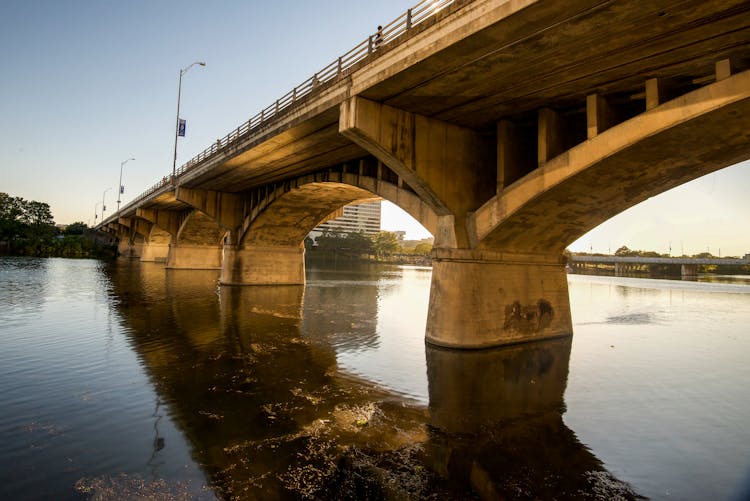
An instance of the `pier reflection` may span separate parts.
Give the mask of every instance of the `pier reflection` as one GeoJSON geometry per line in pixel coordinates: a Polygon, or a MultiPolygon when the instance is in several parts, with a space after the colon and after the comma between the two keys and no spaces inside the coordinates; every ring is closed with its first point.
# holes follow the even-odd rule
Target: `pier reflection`
{"type": "MultiPolygon", "coordinates": [[[[359,343],[363,350],[377,343],[378,295],[381,287],[376,276],[358,283],[349,279],[303,287],[219,287],[217,273],[167,272],[161,266],[140,265],[137,270],[115,267],[109,271],[114,303],[131,342],[159,394],[158,411],[174,420],[192,446],[192,454],[203,467],[213,491],[221,498],[297,499],[301,498],[382,499],[502,499],[531,498],[586,499],[588,492],[616,494],[625,499],[636,497],[622,484],[611,477],[562,422],[570,350],[570,338],[486,351],[456,351],[425,346],[430,403],[427,408],[353,375],[342,373],[337,366],[337,353],[359,343]]],[[[165,460],[170,444],[157,434],[149,458],[150,466],[165,460]]]]}
{"type": "Polygon", "coordinates": [[[426,345],[426,354],[429,384],[430,438],[426,446],[428,462],[433,471],[454,486],[461,486],[484,499],[613,499],[632,499],[637,497],[628,486],[616,480],[564,424],[562,417],[565,409],[564,398],[572,339],[565,338],[479,351],[449,350],[426,345]]]}

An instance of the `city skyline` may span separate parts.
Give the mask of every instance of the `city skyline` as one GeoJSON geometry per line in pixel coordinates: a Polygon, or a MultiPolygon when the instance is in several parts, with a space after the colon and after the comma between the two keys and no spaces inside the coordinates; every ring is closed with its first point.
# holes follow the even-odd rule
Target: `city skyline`
{"type": "MultiPolygon", "coordinates": [[[[118,177],[121,161],[134,157],[123,169],[123,205],[171,172],[179,69],[198,61],[206,61],[206,68],[194,68],[183,78],[181,117],[187,120],[187,135],[179,140],[177,165],[180,165],[372,33],[378,24],[388,23],[414,3],[392,0],[375,3],[326,0],[311,6],[283,0],[272,5],[226,5],[219,9],[196,2],[133,2],[126,5],[104,5],[90,1],[66,5],[53,2],[7,3],[0,7],[0,44],[4,49],[4,77],[0,82],[0,189],[11,195],[49,203],[57,223],[94,222],[94,212],[104,199],[109,216],[116,206],[118,177]],[[336,12],[336,16],[318,16],[319,11],[336,12]]],[[[621,245],[644,250],[692,254],[706,251],[739,256],[750,251],[750,236],[743,230],[750,207],[750,163],[745,162],[694,181],[645,202],[611,219],[569,245],[576,251],[612,252],[621,245]]],[[[407,231],[407,238],[419,239],[429,234],[414,221],[387,203],[383,205],[383,229],[407,231]]]]}

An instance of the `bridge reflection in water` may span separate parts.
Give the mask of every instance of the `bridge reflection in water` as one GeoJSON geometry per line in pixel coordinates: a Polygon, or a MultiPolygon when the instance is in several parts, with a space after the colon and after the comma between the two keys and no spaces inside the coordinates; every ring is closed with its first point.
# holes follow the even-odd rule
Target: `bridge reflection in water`
{"type": "MultiPolygon", "coordinates": [[[[449,499],[566,498],[637,497],[627,486],[613,478],[562,421],[571,342],[568,338],[480,351],[458,351],[425,346],[429,406],[404,397],[337,368],[339,351],[378,345],[379,271],[371,270],[366,280],[353,285],[321,280],[304,286],[231,288],[217,286],[218,272],[166,272],[162,266],[140,263],[138,274],[130,263],[122,262],[108,271],[119,316],[159,395],[160,412],[168,414],[183,432],[217,496],[224,498],[296,499],[306,496],[369,499],[449,499]],[[343,296],[352,304],[371,305],[367,308],[339,308],[343,296]]],[[[161,450],[171,444],[159,440],[158,429],[150,464],[159,465],[161,450]]],[[[404,335],[421,336],[421,331],[404,323],[404,335]]],[[[414,367],[414,377],[423,377],[424,370],[414,367]]]]}

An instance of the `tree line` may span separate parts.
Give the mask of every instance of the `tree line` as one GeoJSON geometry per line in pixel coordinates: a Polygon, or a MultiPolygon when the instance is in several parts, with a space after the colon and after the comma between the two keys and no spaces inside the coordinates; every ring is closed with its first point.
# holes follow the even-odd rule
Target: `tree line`
{"type": "Polygon", "coordinates": [[[413,247],[405,247],[393,232],[383,231],[370,235],[361,232],[337,232],[327,231],[314,240],[308,236],[305,240],[306,250],[314,254],[332,255],[355,258],[374,258],[378,260],[393,260],[394,256],[407,259],[411,257],[427,259],[432,249],[432,245],[425,243],[420,243],[413,247]]]}
{"type": "Polygon", "coordinates": [[[0,252],[7,254],[35,256],[98,257],[111,254],[111,250],[106,246],[98,245],[93,238],[87,238],[86,234],[90,231],[84,222],[76,222],[60,230],[55,224],[49,204],[42,202],[15,197],[0,191],[0,252]]]}

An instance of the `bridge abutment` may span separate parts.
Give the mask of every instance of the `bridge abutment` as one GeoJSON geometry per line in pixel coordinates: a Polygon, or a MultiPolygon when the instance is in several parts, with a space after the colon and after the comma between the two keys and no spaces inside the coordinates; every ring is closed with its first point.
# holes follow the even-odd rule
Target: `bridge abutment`
{"type": "Polygon", "coordinates": [[[305,283],[304,246],[239,246],[227,244],[224,248],[224,261],[220,281],[221,285],[301,285],[305,283]]]}
{"type": "Polygon", "coordinates": [[[561,257],[532,255],[511,255],[474,250],[450,249],[436,249],[433,253],[433,271],[426,331],[426,341],[435,345],[454,348],[482,348],[571,335],[572,329],[566,270],[561,257]]]}
{"type": "Polygon", "coordinates": [[[166,264],[166,269],[222,269],[222,250],[221,246],[215,245],[200,245],[178,244],[170,243],[166,264]]]}

